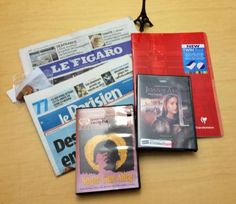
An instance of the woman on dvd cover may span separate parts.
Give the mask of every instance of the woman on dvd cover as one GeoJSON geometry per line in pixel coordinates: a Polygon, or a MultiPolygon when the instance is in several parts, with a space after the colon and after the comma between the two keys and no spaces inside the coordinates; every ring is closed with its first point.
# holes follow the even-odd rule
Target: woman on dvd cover
{"type": "Polygon", "coordinates": [[[192,107],[191,94],[189,84],[188,77],[164,76],[142,75],[138,75],[138,129],[139,147],[168,148],[179,150],[192,150],[197,150],[192,107]]]}

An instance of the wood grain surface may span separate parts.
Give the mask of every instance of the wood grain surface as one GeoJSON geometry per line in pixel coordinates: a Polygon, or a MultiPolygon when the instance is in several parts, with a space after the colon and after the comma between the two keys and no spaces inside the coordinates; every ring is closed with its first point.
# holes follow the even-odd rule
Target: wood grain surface
{"type": "Polygon", "coordinates": [[[79,197],[75,195],[75,171],[60,177],[55,177],[52,169],[38,135],[25,104],[12,104],[5,93],[13,84],[12,77],[16,74],[23,73],[18,53],[19,48],[86,28],[127,16],[135,18],[140,14],[141,0],[121,0],[117,1],[101,0],[70,0],[66,1],[60,0],[22,0],[18,1],[8,0],[0,0],[0,133],[0,204],[27,203],[41,204],[76,203],[86,204],[95,203],[148,203],[163,204],[192,203],[236,204],[236,113],[236,55],[236,0],[169,0],[147,0],[147,9],[148,15],[154,26],[145,30],[145,32],[178,32],[203,31],[207,33],[213,66],[215,81],[224,129],[224,138],[199,139],[199,149],[197,153],[140,152],[140,167],[142,188],[138,191],[113,192],[94,194],[79,197]]]}

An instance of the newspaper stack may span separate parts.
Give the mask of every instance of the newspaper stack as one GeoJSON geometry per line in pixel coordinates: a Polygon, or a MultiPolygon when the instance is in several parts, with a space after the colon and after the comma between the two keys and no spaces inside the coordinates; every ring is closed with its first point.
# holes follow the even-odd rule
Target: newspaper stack
{"type": "Polygon", "coordinates": [[[53,86],[26,96],[25,101],[32,117],[50,161],[57,176],[75,168],[75,116],[76,108],[81,107],[91,107],[106,106],[118,104],[124,105],[129,104],[133,104],[133,80],[131,56],[131,42],[130,33],[137,32],[132,20],[128,17],[92,28],[30,46],[26,48],[20,49],[20,55],[25,74],[32,73],[33,70],[40,69],[53,86]]]}

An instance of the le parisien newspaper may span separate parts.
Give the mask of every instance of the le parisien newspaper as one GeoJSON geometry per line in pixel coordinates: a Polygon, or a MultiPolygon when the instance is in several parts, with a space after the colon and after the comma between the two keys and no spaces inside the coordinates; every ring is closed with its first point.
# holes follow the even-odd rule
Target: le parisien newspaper
{"type": "Polygon", "coordinates": [[[20,55],[25,75],[33,70],[40,69],[47,77],[54,86],[34,93],[25,97],[25,101],[35,124],[50,161],[57,176],[62,174],[75,167],[75,109],[78,107],[91,107],[120,104],[133,104],[133,84],[131,58],[131,39],[130,34],[137,31],[131,18],[128,17],[118,20],[55,39],[43,42],[20,50],[20,55]]]}
{"type": "Polygon", "coordinates": [[[131,33],[137,32],[134,24],[131,18],[127,17],[117,20],[77,32],[54,39],[42,42],[19,50],[20,57],[23,67],[25,75],[30,74],[35,68],[40,68],[53,85],[73,77],[99,65],[100,65],[109,60],[129,54],[131,54],[131,33]]]}
{"type": "Polygon", "coordinates": [[[76,137],[75,118],[76,108],[87,107],[93,107],[115,105],[133,104],[133,85],[132,62],[130,56],[127,55],[122,57],[115,59],[75,77],[65,81],[47,89],[25,96],[25,101],[49,158],[56,175],[60,175],[74,168],[76,160],[75,145],[76,137]]]}

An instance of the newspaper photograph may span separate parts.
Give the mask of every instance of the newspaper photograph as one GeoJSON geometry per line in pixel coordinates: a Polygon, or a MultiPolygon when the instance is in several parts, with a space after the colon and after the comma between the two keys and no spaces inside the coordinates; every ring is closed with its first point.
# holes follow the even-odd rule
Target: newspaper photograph
{"type": "Polygon", "coordinates": [[[122,19],[117,20],[77,32],[30,46],[19,50],[21,60],[25,74],[29,73],[34,69],[38,67],[40,68],[50,81],[54,85],[68,79],[76,76],[90,69],[100,65],[112,59],[126,55],[131,55],[131,33],[137,32],[134,24],[131,18],[127,17],[122,19]]]}
{"type": "Polygon", "coordinates": [[[27,106],[38,132],[54,171],[57,176],[67,172],[75,168],[75,164],[76,160],[75,155],[75,141],[76,137],[75,118],[76,109],[83,107],[96,107],[114,105],[134,104],[133,93],[133,83],[132,62],[130,56],[124,56],[113,60],[68,80],[41,91],[33,93],[24,97],[27,106]]]}

